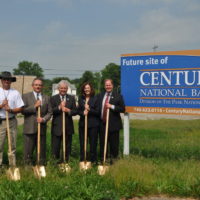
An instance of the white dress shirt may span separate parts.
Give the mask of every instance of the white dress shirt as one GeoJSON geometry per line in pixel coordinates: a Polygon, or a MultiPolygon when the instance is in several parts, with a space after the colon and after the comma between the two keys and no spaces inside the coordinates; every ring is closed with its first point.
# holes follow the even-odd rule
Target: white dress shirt
{"type": "Polygon", "coordinates": [[[38,97],[41,102],[42,104],[42,97],[41,93],[36,93],[34,90],[33,93],[35,97],[36,101],[38,97]]]}
{"type": "MultiPolygon", "coordinates": [[[[24,106],[24,103],[19,92],[16,90],[12,88],[8,89],[10,90],[5,90],[2,88],[0,88],[0,103],[1,105],[6,98],[8,100],[8,104],[11,109],[20,108],[24,106]]],[[[1,108],[3,109],[0,109],[0,117],[5,119],[6,117],[6,113],[5,109],[1,108]]],[[[9,114],[9,118],[16,116],[14,115],[16,114],[10,113],[9,114]]]]}
{"type": "MultiPolygon", "coordinates": [[[[107,93],[109,92],[106,92],[103,99],[102,104],[101,115],[101,119],[103,117],[103,113],[105,101],[106,101],[107,95],[109,95],[108,100],[109,103],[112,93],[113,92],[107,93]]],[[[111,105],[111,109],[114,110],[115,106],[113,105],[111,105]]]]}

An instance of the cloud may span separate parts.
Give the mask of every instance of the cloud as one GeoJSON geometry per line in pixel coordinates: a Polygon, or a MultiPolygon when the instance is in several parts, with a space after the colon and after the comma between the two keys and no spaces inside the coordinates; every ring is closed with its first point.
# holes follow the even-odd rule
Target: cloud
{"type": "Polygon", "coordinates": [[[54,21],[56,20],[52,21],[51,20],[48,24],[47,23],[43,29],[40,34],[42,38],[42,39],[47,40],[51,40],[53,38],[59,39],[61,34],[63,34],[64,31],[66,27],[67,26],[60,21],[54,21]]]}
{"type": "MultiPolygon", "coordinates": [[[[77,70],[81,69],[86,70],[101,70],[106,65],[111,62],[120,63],[120,54],[128,53],[147,52],[151,51],[154,44],[159,46],[158,51],[169,50],[176,50],[198,48],[198,44],[200,43],[200,39],[197,34],[200,30],[199,26],[197,26],[199,20],[194,17],[175,17],[163,9],[147,12],[138,19],[140,25],[136,28],[133,27],[132,30],[106,34],[100,36],[86,37],[80,36],[78,37],[69,32],[67,26],[59,21],[52,21],[45,26],[38,35],[38,42],[30,47],[28,43],[20,43],[13,40],[10,44],[9,42],[1,43],[1,49],[5,49],[1,53],[2,57],[2,61],[7,59],[12,60],[14,57],[18,62],[25,59],[39,63],[43,68],[56,68],[58,74],[63,72],[58,70],[63,67],[66,71],[62,73],[72,73],[72,70],[77,70]]],[[[4,34],[5,41],[9,41],[4,34]]]]}
{"type": "MultiPolygon", "coordinates": [[[[146,6],[154,4],[154,5],[164,3],[164,4],[168,4],[174,2],[174,0],[141,0],[143,1],[139,0],[122,0],[124,1],[120,0],[105,0],[103,1],[109,2],[114,4],[127,5],[133,4],[134,5],[146,5],[146,6]]],[[[88,1],[93,1],[91,0],[85,0],[88,1]]]]}
{"type": "Polygon", "coordinates": [[[67,7],[71,7],[73,3],[73,0],[32,0],[32,2],[41,3],[51,3],[61,6],[67,7]]]}
{"type": "Polygon", "coordinates": [[[195,38],[196,33],[200,31],[200,27],[195,25],[198,24],[199,19],[194,17],[186,16],[179,16],[172,15],[168,12],[162,10],[164,9],[160,9],[160,10],[147,13],[146,16],[142,17],[140,22],[142,25],[139,32],[144,39],[146,35],[147,40],[142,40],[148,43],[148,41],[152,41],[152,39],[156,41],[165,47],[170,48],[168,47],[175,48],[175,49],[180,46],[186,46],[190,43],[194,43],[194,41],[199,40],[198,37],[195,38]]]}

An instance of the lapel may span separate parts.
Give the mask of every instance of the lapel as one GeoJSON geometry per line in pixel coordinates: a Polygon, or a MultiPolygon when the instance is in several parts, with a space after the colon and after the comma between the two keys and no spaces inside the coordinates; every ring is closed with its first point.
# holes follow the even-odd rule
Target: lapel
{"type": "Polygon", "coordinates": [[[30,95],[31,104],[35,104],[36,100],[35,96],[33,92],[31,92],[30,95]]]}
{"type": "Polygon", "coordinates": [[[41,113],[43,109],[46,102],[45,103],[46,99],[45,97],[42,93],[41,95],[42,99],[41,111],[41,113]]]}
{"type": "Polygon", "coordinates": [[[46,96],[43,94],[41,94],[42,98],[42,106],[46,104],[46,96]]]}
{"type": "Polygon", "coordinates": [[[111,94],[109,102],[112,104],[114,101],[115,95],[113,91],[112,90],[112,94],[111,94]]]}
{"type": "Polygon", "coordinates": [[[81,98],[80,104],[82,105],[80,106],[84,106],[86,102],[85,97],[83,96],[79,97],[81,98]]]}
{"type": "Polygon", "coordinates": [[[101,102],[102,102],[106,92],[103,92],[101,96],[101,102]]]}
{"type": "Polygon", "coordinates": [[[61,102],[61,99],[59,94],[57,94],[55,98],[55,102],[58,106],[61,102]]]}
{"type": "Polygon", "coordinates": [[[103,99],[105,94],[105,90],[104,92],[100,93],[100,109],[102,109],[103,104],[102,106],[103,102],[103,99]]]}
{"type": "Polygon", "coordinates": [[[67,93],[66,95],[66,107],[69,105],[70,101],[69,95],[67,93]]]}
{"type": "Polygon", "coordinates": [[[92,103],[92,96],[90,96],[88,103],[88,105],[91,105],[92,103]]]}
{"type": "Polygon", "coordinates": [[[43,94],[41,94],[42,100],[42,106],[45,102],[45,98],[43,94]]]}

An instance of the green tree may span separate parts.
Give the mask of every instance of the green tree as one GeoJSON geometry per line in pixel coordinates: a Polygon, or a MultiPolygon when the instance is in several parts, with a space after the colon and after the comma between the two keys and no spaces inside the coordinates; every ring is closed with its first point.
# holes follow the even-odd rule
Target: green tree
{"type": "Polygon", "coordinates": [[[114,84],[114,86],[118,91],[120,87],[120,66],[114,63],[109,63],[111,64],[106,65],[104,69],[101,72],[102,76],[101,83],[101,89],[105,88],[104,87],[104,80],[107,79],[112,79],[114,84]]]}
{"type": "Polygon", "coordinates": [[[94,86],[95,92],[96,94],[100,92],[101,88],[101,81],[102,79],[101,72],[98,72],[94,73],[94,86]]]}
{"type": "Polygon", "coordinates": [[[52,79],[52,84],[57,83],[58,83],[62,80],[66,80],[71,83],[71,80],[67,77],[56,77],[52,79]]]}
{"type": "Polygon", "coordinates": [[[48,79],[44,79],[43,82],[44,87],[43,88],[43,93],[49,96],[53,95],[52,94],[52,80],[48,79]]]}
{"type": "Polygon", "coordinates": [[[77,87],[79,83],[81,80],[81,78],[78,78],[71,80],[71,83],[75,85],[77,87]]]}
{"type": "Polygon", "coordinates": [[[83,74],[82,78],[81,79],[81,85],[86,82],[91,82],[89,83],[94,84],[94,76],[92,72],[90,71],[85,71],[83,74]]]}
{"type": "Polygon", "coordinates": [[[16,75],[34,75],[34,76],[43,78],[44,77],[43,73],[43,69],[40,67],[38,63],[35,63],[27,61],[21,61],[23,62],[19,62],[18,67],[19,68],[14,68],[13,70],[13,74],[16,75]]]}

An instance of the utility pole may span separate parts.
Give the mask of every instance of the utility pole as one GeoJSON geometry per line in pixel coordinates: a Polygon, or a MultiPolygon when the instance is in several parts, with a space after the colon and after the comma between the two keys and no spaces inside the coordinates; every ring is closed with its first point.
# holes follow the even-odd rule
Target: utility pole
{"type": "Polygon", "coordinates": [[[152,49],[153,49],[153,52],[156,52],[156,49],[159,47],[156,45],[154,45],[152,49]]]}

